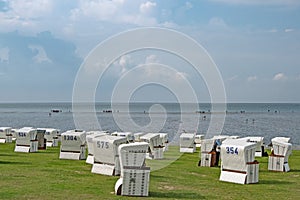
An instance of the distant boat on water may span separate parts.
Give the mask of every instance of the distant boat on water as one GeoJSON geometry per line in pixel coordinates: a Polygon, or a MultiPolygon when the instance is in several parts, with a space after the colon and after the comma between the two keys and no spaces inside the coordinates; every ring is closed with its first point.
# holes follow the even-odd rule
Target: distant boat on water
{"type": "Polygon", "coordinates": [[[58,113],[63,111],[59,109],[58,109],[52,109],[51,112],[54,113],[58,113]]]}

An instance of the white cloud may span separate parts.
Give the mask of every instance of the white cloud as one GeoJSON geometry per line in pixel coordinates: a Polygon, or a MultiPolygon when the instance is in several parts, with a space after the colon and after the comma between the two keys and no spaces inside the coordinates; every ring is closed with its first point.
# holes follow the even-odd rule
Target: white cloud
{"type": "Polygon", "coordinates": [[[9,61],[9,57],[10,49],[6,47],[5,48],[1,48],[0,51],[0,62],[4,62],[8,63],[9,61]]]}
{"type": "Polygon", "coordinates": [[[37,53],[32,59],[37,63],[47,62],[51,63],[52,62],[48,57],[46,53],[46,52],[42,46],[36,45],[31,45],[27,46],[34,52],[37,51],[37,53]]]}
{"type": "Polygon", "coordinates": [[[156,55],[152,54],[150,55],[148,55],[145,60],[145,64],[154,63],[158,63],[159,61],[156,55]]]}
{"type": "Polygon", "coordinates": [[[122,8],[124,1],[116,0],[108,1],[100,0],[88,1],[84,0],[80,0],[79,5],[79,7],[73,10],[71,10],[71,15],[73,19],[80,19],[81,15],[82,15],[94,18],[98,20],[108,20],[115,19],[113,18],[117,15],[118,9],[119,11],[121,7],[122,8]]]}
{"type": "Polygon", "coordinates": [[[248,80],[249,82],[257,80],[257,76],[251,76],[247,78],[247,82],[248,80]]]}
{"type": "Polygon", "coordinates": [[[183,80],[188,78],[188,74],[184,72],[176,72],[175,77],[176,80],[183,80]]]}
{"type": "Polygon", "coordinates": [[[149,17],[142,15],[135,15],[137,16],[130,15],[126,15],[128,16],[124,16],[121,21],[118,22],[124,22],[130,24],[141,26],[155,26],[160,25],[157,22],[156,18],[154,17],[150,17],[149,15],[149,17]]]}
{"type": "Polygon", "coordinates": [[[287,79],[287,78],[284,73],[280,73],[276,74],[273,78],[274,81],[284,80],[287,79]]]}
{"type": "Polygon", "coordinates": [[[188,78],[188,74],[184,72],[179,71],[172,69],[167,68],[169,67],[159,67],[160,61],[157,56],[158,55],[153,54],[149,54],[151,55],[146,56],[144,61],[140,62],[140,64],[136,64],[140,61],[138,61],[134,59],[129,55],[124,55],[122,56],[117,60],[113,63],[112,75],[115,77],[119,77],[125,73],[129,73],[131,77],[138,77],[142,79],[144,78],[147,79],[159,80],[163,79],[168,82],[178,82],[183,81],[188,78]],[[131,67],[138,67],[140,66],[141,68],[137,70],[132,70],[133,68],[131,67]]]}
{"type": "Polygon", "coordinates": [[[92,0],[88,1],[84,0],[80,0],[78,7],[75,8],[70,11],[70,19],[74,22],[80,23],[80,22],[89,20],[91,24],[94,21],[103,21],[113,23],[123,23],[136,25],[149,26],[153,26],[157,25],[157,21],[154,15],[154,11],[156,6],[155,2],[148,1],[144,3],[135,2],[123,0],[113,0],[109,1],[105,0],[92,0]]]}
{"type": "Polygon", "coordinates": [[[53,0],[38,0],[40,1],[32,0],[11,0],[7,2],[7,7],[5,12],[0,12],[0,31],[5,31],[5,32],[9,31],[20,30],[24,31],[25,30],[30,32],[35,31],[42,28],[42,26],[46,26],[45,22],[40,24],[39,24],[41,20],[47,17],[53,17],[52,12],[53,14],[53,0]]]}
{"type": "Polygon", "coordinates": [[[146,2],[141,4],[139,8],[140,12],[143,14],[147,14],[151,13],[156,6],[156,3],[154,2],[148,1],[146,2]]]}
{"type": "Polygon", "coordinates": [[[289,32],[293,32],[295,30],[293,29],[288,28],[290,29],[285,29],[284,32],[288,33],[289,32]]]}
{"type": "Polygon", "coordinates": [[[64,37],[69,40],[75,40],[82,36],[97,34],[101,31],[105,34],[110,31],[113,32],[115,31],[109,28],[106,32],[102,30],[108,26],[116,28],[115,24],[120,24],[118,31],[124,29],[125,26],[132,28],[135,26],[161,26],[165,22],[161,22],[157,19],[158,15],[157,3],[153,0],[145,1],[115,0],[81,0],[73,1],[69,0],[65,2],[52,0],[7,0],[5,4],[5,12],[0,12],[0,31],[7,32],[18,30],[23,33],[33,35],[46,30],[51,32],[59,37],[64,37]]]}
{"type": "MultiPolygon", "coordinates": [[[[151,54],[146,56],[144,61],[140,62],[140,64],[135,64],[139,62],[140,61],[135,60],[129,55],[122,56],[119,60],[114,63],[114,66],[119,66],[122,68],[128,67],[122,72],[128,72],[130,73],[132,77],[136,77],[154,80],[160,80],[162,79],[170,83],[175,81],[177,82],[184,81],[187,77],[188,79],[188,74],[184,72],[179,71],[167,66],[161,67],[160,64],[161,63],[157,55],[153,54],[151,54]],[[135,67],[141,67],[139,68],[134,70],[130,69],[134,66],[135,67]]],[[[120,72],[119,75],[121,75],[120,72]]]]}
{"type": "Polygon", "coordinates": [[[121,68],[121,73],[125,73],[127,70],[127,69],[132,61],[131,60],[131,56],[129,55],[124,55],[119,59],[118,64],[121,68]]]}
{"type": "Polygon", "coordinates": [[[298,0],[209,0],[213,2],[218,2],[226,4],[241,5],[270,5],[283,6],[287,6],[300,5],[300,1],[298,0]]]}
{"type": "Polygon", "coordinates": [[[122,56],[114,62],[112,66],[113,66],[112,70],[113,76],[118,77],[122,75],[122,74],[127,72],[132,65],[133,64],[133,60],[131,56],[127,54],[122,56]]]}
{"type": "Polygon", "coordinates": [[[14,14],[20,18],[27,19],[33,19],[45,16],[47,14],[51,13],[52,11],[53,5],[53,1],[51,0],[37,0],[39,1],[33,0],[25,0],[27,1],[21,0],[11,0],[7,2],[9,2],[9,6],[14,14]]]}
{"type": "Polygon", "coordinates": [[[171,68],[170,70],[168,67],[158,67],[158,65],[156,64],[150,63],[146,65],[142,68],[142,72],[140,75],[140,73],[138,74],[140,77],[145,76],[145,78],[149,79],[150,78],[154,80],[164,80],[171,83],[175,81],[176,82],[180,82],[185,80],[188,76],[188,74],[187,73],[178,71],[171,68]]]}

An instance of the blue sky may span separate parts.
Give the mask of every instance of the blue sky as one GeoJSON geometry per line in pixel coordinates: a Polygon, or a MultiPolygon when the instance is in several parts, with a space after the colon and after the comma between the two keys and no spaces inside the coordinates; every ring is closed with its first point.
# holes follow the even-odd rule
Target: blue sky
{"type": "MultiPolygon", "coordinates": [[[[144,27],[155,27],[170,28],[181,32],[193,38],[206,49],[220,70],[225,86],[228,102],[300,102],[300,53],[300,0],[213,0],[166,0],[162,1],[152,0],[139,1],[135,0],[72,0],[57,1],[53,0],[0,0],[0,89],[1,93],[0,102],[37,101],[71,101],[74,81],[78,70],[85,57],[99,43],[111,36],[133,28],[144,27]]],[[[167,53],[153,50],[142,51],[123,56],[112,64],[100,83],[96,95],[96,101],[109,101],[111,97],[111,91],[121,75],[137,65],[144,64],[150,61],[161,63],[172,67],[177,70],[180,75],[191,82],[200,101],[210,101],[209,95],[202,78],[195,75],[186,62],[167,53]]],[[[154,85],[149,85],[138,89],[131,99],[141,101],[175,101],[175,96],[168,89],[154,85]]],[[[158,78],[170,78],[170,82],[180,86],[180,81],[176,75],[172,76],[163,70],[158,73],[151,73],[158,78]]],[[[133,76],[143,76],[143,74],[136,74],[133,76]]]]}

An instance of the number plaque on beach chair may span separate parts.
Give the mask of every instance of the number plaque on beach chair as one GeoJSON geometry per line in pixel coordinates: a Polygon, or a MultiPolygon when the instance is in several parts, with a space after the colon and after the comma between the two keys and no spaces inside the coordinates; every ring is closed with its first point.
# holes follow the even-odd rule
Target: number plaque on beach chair
{"type": "Polygon", "coordinates": [[[84,131],[74,130],[70,130],[72,131],[68,131],[61,134],[61,138],[60,159],[80,160],[86,159],[86,132],[84,131]]]}

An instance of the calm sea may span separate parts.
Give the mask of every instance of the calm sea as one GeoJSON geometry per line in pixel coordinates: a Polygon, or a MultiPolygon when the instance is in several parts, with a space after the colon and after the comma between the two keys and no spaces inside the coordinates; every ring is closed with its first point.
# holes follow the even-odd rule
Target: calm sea
{"type": "MultiPolygon", "coordinates": [[[[115,131],[124,131],[137,132],[143,130],[138,128],[148,126],[151,122],[164,122],[157,125],[158,131],[169,133],[169,138],[174,141],[178,140],[176,133],[181,131],[194,132],[205,134],[209,127],[211,116],[209,112],[211,109],[211,105],[207,103],[199,104],[196,111],[194,105],[173,103],[161,103],[160,106],[153,107],[153,103],[141,103],[119,104],[117,110],[112,108],[110,103],[96,103],[94,107],[96,111],[96,116],[102,130],[115,131]],[[198,126],[187,123],[182,126],[182,116],[191,121],[197,119],[198,126]],[[118,121],[126,122],[130,118],[137,126],[131,126],[130,123],[124,123],[120,128],[118,121]],[[149,115],[150,110],[152,114],[149,115]]],[[[300,146],[300,104],[296,103],[229,103],[227,106],[227,113],[225,119],[225,123],[221,133],[225,135],[252,136],[264,136],[267,145],[274,136],[286,136],[291,138],[291,143],[296,146],[300,146]]],[[[72,103],[0,103],[0,126],[7,126],[15,128],[20,128],[25,126],[40,127],[51,127],[59,129],[63,132],[67,130],[76,128],[74,121],[72,109],[72,103]],[[55,113],[51,112],[53,108],[63,112],[55,113]]],[[[98,130],[99,126],[90,122],[88,116],[89,114],[85,112],[85,107],[89,105],[81,104],[82,109],[80,114],[83,120],[87,116],[86,120],[80,128],[87,130],[98,130]]],[[[155,123],[150,126],[155,128],[155,123]]],[[[154,131],[149,129],[149,132],[154,131]]]]}

